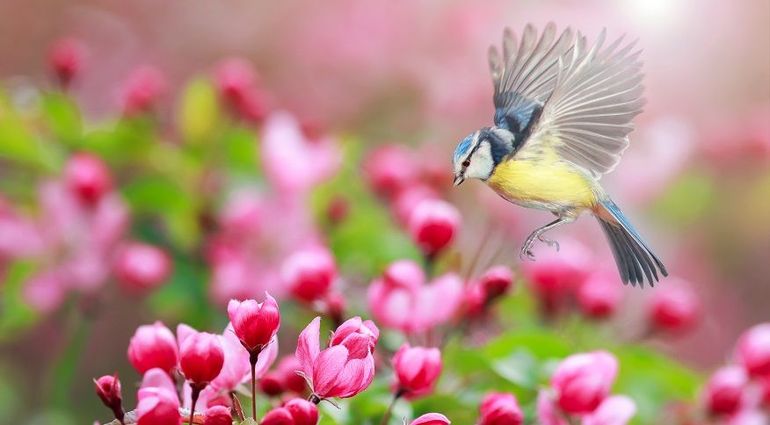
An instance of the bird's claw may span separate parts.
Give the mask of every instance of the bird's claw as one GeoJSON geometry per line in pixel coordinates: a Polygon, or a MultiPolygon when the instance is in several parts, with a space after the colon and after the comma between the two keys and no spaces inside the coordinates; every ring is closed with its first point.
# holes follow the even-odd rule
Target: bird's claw
{"type": "Polygon", "coordinates": [[[538,236],[538,240],[546,244],[550,247],[554,248],[558,253],[560,250],[560,246],[558,242],[559,241],[551,240],[546,238],[541,235],[542,236],[538,236]]]}
{"type": "Polygon", "coordinates": [[[520,254],[519,256],[522,261],[526,259],[527,259],[531,261],[535,261],[536,259],[535,255],[532,252],[530,248],[532,244],[528,244],[521,248],[520,254]]]}

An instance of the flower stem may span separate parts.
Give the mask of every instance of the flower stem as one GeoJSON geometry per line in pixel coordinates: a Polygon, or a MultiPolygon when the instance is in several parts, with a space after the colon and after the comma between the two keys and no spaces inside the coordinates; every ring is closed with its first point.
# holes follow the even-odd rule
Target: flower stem
{"type": "Polygon", "coordinates": [[[394,395],[379,425],[387,425],[392,415],[392,411],[396,402],[403,394],[403,390],[398,390],[394,395]]]}
{"type": "Polygon", "coordinates": [[[195,383],[191,383],[191,407],[189,419],[188,423],[191,425],[193,424],[195,409],[200,393],[205,386],[205,385],[202,386],[195,383]]]}
{"type": "Polygon", "coordinates": [[[254,421],[256,421],[256,384],[256,377],[255,370],[259,355],[262,349],[257,349],[250,352],[251,378],[251,390],[252,412],[252,416],[254,421]]]}

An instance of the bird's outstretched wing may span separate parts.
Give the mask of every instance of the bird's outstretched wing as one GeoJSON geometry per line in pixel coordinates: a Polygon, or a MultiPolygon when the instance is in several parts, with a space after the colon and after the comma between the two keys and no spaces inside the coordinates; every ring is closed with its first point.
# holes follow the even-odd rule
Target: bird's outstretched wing
{"type": "Polygon", "coordinates": [[[640,55],[640,51],[634,49],[634,43],[623,44],[622,37],[604,48],[606,34],[603,30],[596,42],[589,48],[585,37],[579,34],[572,49],[559,59],[558,72],[552,93],[546,101],[541,114],[523,150],[544,148],[543,144],[549,145],[560,157],[584,169],[596,178],[612,170],[618,163],[622,153],[628,145],[628,134],[633,130],[632,119],[640,113],[644,104],[640,55]]]}
{"type": "Polygon", "coordinates": [[[573,32],[569,28],[556,37],[556,26],[550,22],[539,37],[533,25],[526,25],[519,43],[511,29],[506,27],[503,38],[503,49],[502,58],[495,45],[489,48],[489,64],[494,86],[495,125],[513,132],[517,136],[514,144],[518,145],[526,139],[544,104],[554,90],[559,70],[559,60],[573,45],[573,32]]]}

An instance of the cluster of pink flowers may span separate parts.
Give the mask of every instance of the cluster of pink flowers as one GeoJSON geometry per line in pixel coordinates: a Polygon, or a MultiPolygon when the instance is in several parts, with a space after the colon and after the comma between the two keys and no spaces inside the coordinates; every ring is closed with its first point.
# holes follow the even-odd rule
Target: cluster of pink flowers
{"type": "MultiPolygon", "coordinates": [[[[586,317],[599,320],[610,319],[622,306],[624,291],[618,280],[615,270],[595,269],[596,259],[590,254],[588,249],[576,240],[562,240],[563,249],[559,252],[551,251],[539,252],[537,261],[523,263],[522,273],[529,283],[540,305],[541,313],[546,317],[554,317],[562,313],[573,305],[586,317]]],[[[691,283],[679,277],[667,277],[665,290],[655,291],[646,299],[645,314],[645,335],[661,334],[668,335],[677,335],[685,333],[696,327],[702,315],[700,299],[694,290],[691,283]]]]}
{"type": "Polygon", "coordinates": [[[618,372],[618,361],[612,354],[604,351],[597,351],[572,355],[563,360],[559,365],[551,378],[551,388],[541,392],[538,398],[537,407],[538,418],[543,425],[565,425],[576,422],[571,418],[578,418],[583,425],[625,425],[636,414],[636,406],[630,398],[622,395],[609,395],[618,372]]]}
{"type": "Polygon", "coordinates": [[[754,423],[763,423],[770,419],[763,410],[770,406],[770,323],[763,323],[754,326],[743,333],[738,341],[734,357],[734,363],[720,368],[712,374],[703,391],[702,398],[702,407],[707,415],[736,425],[754,423]]]}

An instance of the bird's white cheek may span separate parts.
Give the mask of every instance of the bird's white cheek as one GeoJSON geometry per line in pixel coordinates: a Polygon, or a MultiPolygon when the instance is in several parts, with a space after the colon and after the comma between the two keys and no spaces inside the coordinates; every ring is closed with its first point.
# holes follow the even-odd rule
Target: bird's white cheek
{"type": "Polygon", "coordinates": [[[465,178],[473,178],[485,180],[490,176],[492,169],[492,161],[485,158],[476,158],[471,162],[470,166],[466,169],[465,178]]]}

